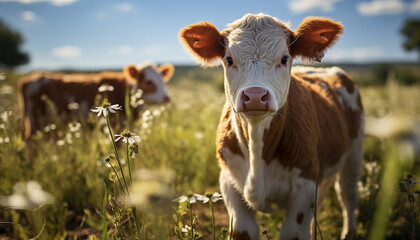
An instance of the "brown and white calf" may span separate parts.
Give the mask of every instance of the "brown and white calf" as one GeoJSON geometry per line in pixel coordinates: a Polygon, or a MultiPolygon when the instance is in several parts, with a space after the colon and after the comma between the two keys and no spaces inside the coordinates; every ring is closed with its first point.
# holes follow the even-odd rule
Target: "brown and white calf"
{"type": "Polygon", "coordinates": [[[219,32],[213,24],[206,22],[197,23],[182,29],[179,35],[182,43],[198,62],[204,66],[215,66],[218,60],[222,60],[225,74],[225,91],[227,100],[218,126],[216,146],[221,168],[220,179],[220,186],[229,215],[233,218],[233,239],[259,239],[259,231],[256,219],[256,210],[270,212],[273,203],[286,210],[286,217],[281,227],[279,236],[281,240],[310,239],[310,227],[313,216],[312,207],[315,202],[315,193],[319,182],[318,204],[326,195],[330,186],[337,181],[336,188],[343,210],[344,223],[342,237],[354,235],[356,228],[355,210],[358,202],[358,191],[357,184],[361,173],[364,120],[363,109],[359,93],[349,76],[342,70],[336,67],[319,69],[296,67],[292,70],[292,58],[299,57],[312,61],[320,61],[328,47],[332,46],[342,32],[342,25],[327,18],[306,17],[295,32],[288,25],[271,16],[260,14],[255,15],[249,14],[228,25],[227,29],[219,32]]]}
{"type": "MultiPolygon", "coordinates": [[[[99,93],[98,88],[105,85],[112,86],[113,90],[106,93],[107,97],[112,104],[120,104],[124,110],[120,112],[124,117],[126,104],[125,101],[126,95],[140,89],[142,93],[141,97],[146,104],[163,103],[169,102],[170,98],[165,87],[165,83],[169,81],[174,72],[174,66],[170,64],[164,64],[158,67],[156,64],[148,62],[137,66],[131,65],[127,65],[122,72],[103,72],[91,74],[83,74],[79,73],[69,74],[45,72],[35,72],[26,76],[18,81],[20,109],[25,130],[24,137],[26,141],[38,130],[43,129],[45,125],[51,123],[52,120],[48,113],[44,96],[53,102],[56,110],[59,115],[64,114],[70,118],[75,117],[79,120],[86,121],[90,110],[95,103],[95,97],[99,93]]],[[[130,108],[134,118],[138,113],[138,108],[130,108]]]]}

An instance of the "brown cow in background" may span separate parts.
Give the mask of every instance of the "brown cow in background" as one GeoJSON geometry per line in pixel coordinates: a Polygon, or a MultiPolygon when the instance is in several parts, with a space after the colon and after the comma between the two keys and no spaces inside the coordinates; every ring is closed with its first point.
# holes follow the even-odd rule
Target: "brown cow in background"
{"type": "Polygon", "coordinates": [[[158,67],[155,63],[145,63],[137,66],[127,65],[122,72],[104,72],[88,74],[76,73],[70,74],[46,72],[34,72],[20,79],[18,83],[19,104],[24,126],[24,137],[27,142],[36,131],[43,129],[48,124],[53,122],[53,117],[48,110],[46,99],[49,99],[55,105],[55,109],[58,115],[65,115],[67,121],[75,118],[80,121],[87,121],[90,109],[94,107],[96,95],[103,91],[110,103],[121,105],[123,109],[120,113],[124,120],[127,111],[126,106],[131,105],[129,112],[131,112],[133,118],[137,117],[140,103],[152,104],[169,102],[170,98],[165,88],[165,83],[169,81],[174,72],[174,66],[170,64],[164,64],[158,67]],[[126,95],[131,93],[131,101],[137,97],[137,101],[126,102],[126,95]]]}

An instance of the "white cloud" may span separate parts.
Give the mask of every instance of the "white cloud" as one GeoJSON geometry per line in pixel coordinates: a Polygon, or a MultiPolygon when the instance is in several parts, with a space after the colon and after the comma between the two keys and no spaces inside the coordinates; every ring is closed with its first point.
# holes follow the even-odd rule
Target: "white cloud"
{"type": "Polygon", "coordinates": [[[115,55],[126,56],[131,55],[134,51],[134,50],[131,46],[127,45],[121,45],[123,46],[119,46],[109,49],[108,51],[108,55],[115,55]]]}
{"type": "Polygon", "coordinates": [[[294,13],[301,13],[318,10],[324,12],[330,12],[334,10],[334,5],[337,1],[338,2],[343,0],[290,0],[289,5],[290,10],[294,13]]]}
{"type": "Polygon", "coordinates": [[[116,10],[120,11],[121,12],[129,12],[133,9],[133,5],[131,3],[125,2],[121,2],[123,3],[119,3],[115,5],[116,10]]]}
{"type": "Polygon", "coordinates": [[[47,2],[51,3],[53,5],[58,6],[62,6],[66,5],[71,4],[78,1],[79,0],[0,0],[0,2],[17,2],[25,4],[30,4],[34,3],[47,2]]]}
{"type": "Polygon", "coordinates": [[[411,12],[419,12],[420,10],[420,0],[416,0],[411,3],[409,8],[411,12]]]}
{"type": "Polygon", "coordinates": [[[158,55],[163,52],[164,52],[165,48],[165,46],[161,45],[150,45],[152,46],[148,46],[142,49],[142,55],[149,56],[153,56],[158,55]]]}
{"type": "Polygon", "coordinates": [[[80,48],[75,46],[61,46],[63,47],[59,47],[53,48],[51,52],[52,56],[65,59],[70,59],[80,57],[82,54],[82,52],[80,48]]]}
{"type": "Polygon", "coordinates": [[[21,18],[24,20],[29,21],[33,21],[37,20],[37,17],[35,13],[31,11],[24,11],[23,13],[22,11],[21,18]]]}
{"type": "Polygon", "coordinates": [[[372,47],[365,47],[349,48],[333,49],[327,53],[325,57],[327,61],[343,61],[364,62],[374,60],[382,59],[385,55],[384,50],[380,47],[374,46],[370,46],[372,47]]]}
{"type": "Polygon", "coordinates": [[[405,3],[401,0],[373,0],[369,2],[364,2],[358,3],[357,8],[358,12],[363,15],[368,16],[386,15],[399,14],[405,11],[406,7],[405,3]]]}

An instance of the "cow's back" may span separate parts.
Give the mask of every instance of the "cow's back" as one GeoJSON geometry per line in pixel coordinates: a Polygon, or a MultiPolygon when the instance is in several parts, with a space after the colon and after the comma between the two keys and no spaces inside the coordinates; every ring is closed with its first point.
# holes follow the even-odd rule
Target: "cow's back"
{"type": "Polygon", "coordinates": [[[338,67],[326,68],[300,67],[295,67],[292,72],[292,81],[299,83],[299,85],[310,91],[315,105],[320,130],[318,152],[319,158],[321,162],[321,172],[327,168],[336,165],[340,159],[348,150],[353,139],[357,138],[362,126],[362,120],[363,108],[360,95],[354,83],[348,74],[338,67]]]}
{"type": "Polygon", "coordinates": [[[75,114],[77,118],[86,118],[89,112],[89,109],[93,107],[95,103],[95,98],[98,93],[98,87],[103,84],[113,85],[114,91],[105,93],[111,103],[124,103],[126,84],[124,76],[122,72],[106,72],[86,74],[84,73],[74,73],[70,74],[46,72],[35,72],[21,78],[18,83],[19,93],[19,103],[25,130],[25,139],[28,139],[33,133],[42,128],[41,119],[44,124],[50,120],[47,111],[47,106],[45,102],[45,97],[52,101],[56,108],[57,113],[68,115],[71,113],[75,114]],[[77,109],[70,109],[69,105],[73,103],[77,103],[77,109]]]}

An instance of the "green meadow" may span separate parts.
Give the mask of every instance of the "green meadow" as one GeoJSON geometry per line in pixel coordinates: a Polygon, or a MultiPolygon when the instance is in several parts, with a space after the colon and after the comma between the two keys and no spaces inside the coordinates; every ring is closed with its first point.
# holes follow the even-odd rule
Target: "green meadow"
{"type": "MultiPolygon", "coordinates": [[[[200,201],[191,204],[174,200],[185,195],[220,192],[218,185],[219,168],[215,148],[215,133],[225,98],[223,87],[223,71],[220,67],[206,69],[190,66],[177,66],[174,77],[167,85],[172,100],[169,104],[145,106],[140,118],[135,120],[129,130],[137,136],[138,150],[134,158],[128,156],[125,143],[116,144],[120,159],[115,158],[114,150],[105,118],[92,113],[88,121],[94,125],[92,129],[86,128],[84,123],[62,121],[60,116],[55,115],[55,123],[49,125],[34,136],[35,157],[31,163],[23,139],[23,129],[17,101],[17,81],[21,75],[3,69],[0,81],[0,202],[5,202],[18,193],[22,208],[0,207],[0,239],[215,239],[229,239],[229,219],[223,201],[212,202],[212,207],[200,201]],[[122,170],[130,188],[130,193],[136,201],[129,202],[123,192],[124,186],[122,170]],[[35,182],[43,189],[35,193],[26,184],[35,182]],[[128,179],[132,173],[132,185],[128,179]],[[37,197],[45,200],[37,202],[37,197]]],[[[420,239],[420,222],[419,217],[420,197],[416,183],[420,177],[420,71],[417,64],[374,64],[370,65],[341,65],[349,72],[360,87],[367,122],[364,155],[363,173],[359,186],[361,198],[357,213],[358,227],[357,239],[420,239]]],[[[330,196],[323,204],[323,208],[316,216],[321,230],[316,239],[338,239],[341,232],[342,218],[340,208],[332,188],[330,196]]],[[[279,209],[274,213],[257,215],[262,239],[278,239],[278,229],[284,218],[284,211],[279,209]]],[[[123,128],[115,128],[113,134],[119,134],[123,128]]]]}

